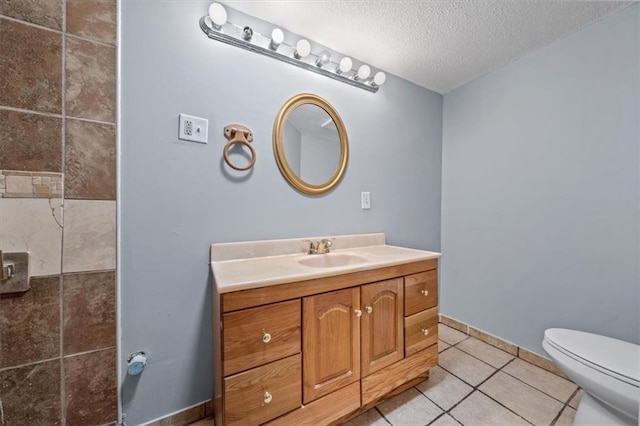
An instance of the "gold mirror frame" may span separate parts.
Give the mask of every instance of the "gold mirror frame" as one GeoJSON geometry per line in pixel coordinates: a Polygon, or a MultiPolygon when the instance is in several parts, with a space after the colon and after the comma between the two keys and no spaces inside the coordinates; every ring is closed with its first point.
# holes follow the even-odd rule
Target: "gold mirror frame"
{"type": "Polygon", "coordinates": [[[289,183],[301,192],[311,195],[317,195],[325,193],[331,190],[339,183],[343,176],[347,166],[348,160],[348,139],[345,127],[343,122],[339,115],[332,105],[322,98],[316,95],[308,93],[303,93],[294,96],[285,102],[283,106],[278,113],[274,122],[273,137],[273,148],[277,164],[282,174],[289,183]],[[333,176],[326,182],[318,185],[307,183],[295,174],[287,160],[284,145],[284,135],[285,121],[290,113],[298,107],[305,104],[310,104],[315,105],[323,109],[332,119],[336,126],[339,135],[341,148],[339,164],[333,176]]]}

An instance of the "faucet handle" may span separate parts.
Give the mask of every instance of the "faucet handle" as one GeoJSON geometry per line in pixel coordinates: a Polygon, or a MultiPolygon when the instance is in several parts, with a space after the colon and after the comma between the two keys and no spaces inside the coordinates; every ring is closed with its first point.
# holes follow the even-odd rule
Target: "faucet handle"
{"type": "Polygon", "coordinates": [[[316,254],[317,252],[317,246],[313,241],[306,239],[303,240],[303,242],[308,242],[309,244],[307,254],[316,254]]]}

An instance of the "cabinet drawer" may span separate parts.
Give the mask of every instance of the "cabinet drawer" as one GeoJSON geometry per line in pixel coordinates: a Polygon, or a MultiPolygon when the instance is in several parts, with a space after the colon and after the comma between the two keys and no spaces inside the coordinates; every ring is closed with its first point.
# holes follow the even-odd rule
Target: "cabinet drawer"
{"type": "Polygon", "coordinates": [[[436,343],[438,339],[438,309],[435,307],[405,318],[405,356],[409,356],[436,343]]]}
{"type": "Polygon", "coordinates": [[[224,425],[254,425],[261,424],[300,407],[301,403],[301,354],[292,356],[224,379],[224,425]]]}
{"type": "Polygon", "coordinates": [[[301,332],[301,314],[300,299],[266,306],[244,310],[223,315],[222,337],[223,343],[223,375],[226,376],[277,360],[300,352],[301,332]]]}
{"type": "Polygon", "coordinates": [[[404,315],[408,316],[433,307],[438,304],[438,293],[437,270],[431,270],[426,272],[405,276],[405,296],[404,315]]]}

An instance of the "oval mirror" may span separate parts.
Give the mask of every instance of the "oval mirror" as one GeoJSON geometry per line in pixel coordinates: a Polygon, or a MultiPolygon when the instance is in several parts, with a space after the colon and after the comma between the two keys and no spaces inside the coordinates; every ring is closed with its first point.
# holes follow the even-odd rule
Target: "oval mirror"
{"type": "Polygon", "coordinates": [[[317,95],[309,94],[299,94],[286,101],[277,116],[274,124],[273,139],[274,152],[279,169],[287,181],[298,190],[304,193],[314,195],[321,194],[329,191],[337,185],[345,172],[348,159],[348,140],[345,127],[339,115],[327,101],[317,95]]]}

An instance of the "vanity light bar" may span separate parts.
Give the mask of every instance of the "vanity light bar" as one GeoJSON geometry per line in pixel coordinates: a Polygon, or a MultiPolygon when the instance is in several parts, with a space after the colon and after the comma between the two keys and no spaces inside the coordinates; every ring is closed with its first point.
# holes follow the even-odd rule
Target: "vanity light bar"
{"type": "Polygon", "coordinates": [[[386,80],[385,72],[379,71],[370,79],[370,67],[364,63],[357,69],[352,69],[352,59],[338,54],[342,59],[335,63],[329,51],[323,50],[317,54],[311,52],[310,42],[300,37],[295,47],[285,43],[282,30],[274,27],[270,37],[254,32],[249,26],[241,27],[227,21],[226,9],[220,3],[212,3],[209,9],[209,15],[201,18],[199,22],[201,29],[209,38],[282,61],[350,85],[375,93],[386,80]]]}

